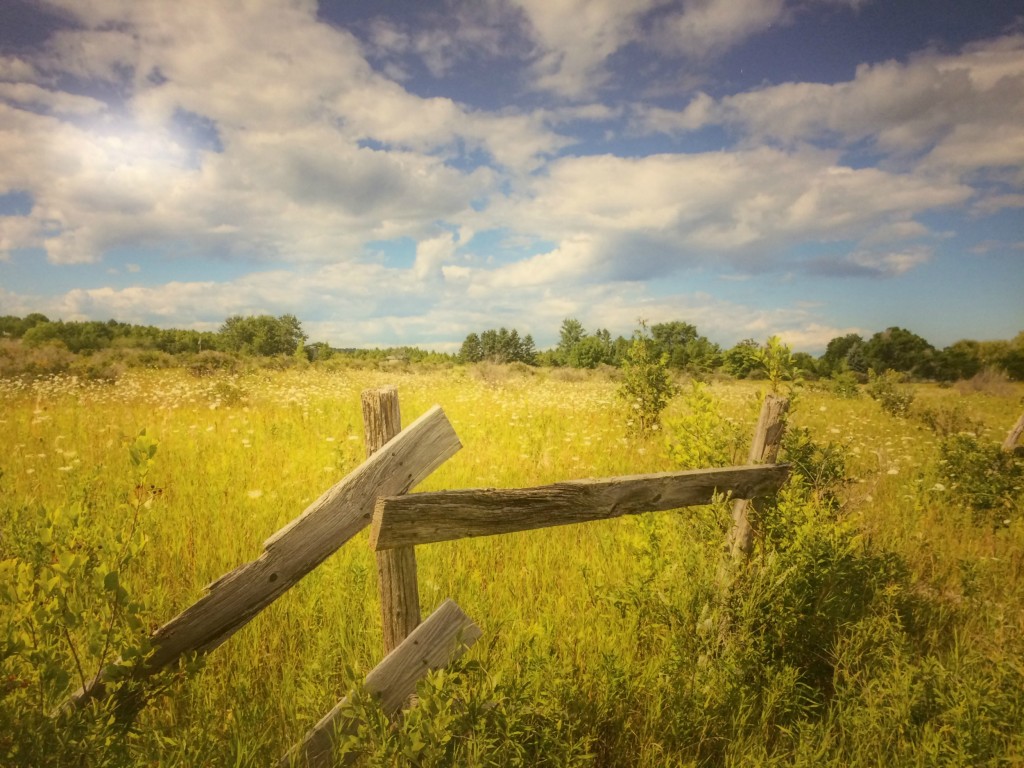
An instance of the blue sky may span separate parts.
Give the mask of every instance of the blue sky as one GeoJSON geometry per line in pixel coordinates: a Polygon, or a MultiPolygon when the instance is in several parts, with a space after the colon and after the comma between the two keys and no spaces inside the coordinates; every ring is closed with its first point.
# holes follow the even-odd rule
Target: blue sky
{"type": "Polygon", "coordinates": [[[551,346],[565,316],[627,336],[638,321],[686,320],[721,345],[778,334],[796,349],[819,353],[833,336],[903,325],[941,347],[960,339],[1009,339],[1024,327],[1024,3],[1001,0],[492,0],[433,2],[70,0],[5,0],[0,5],[0,313],[216,329],[229,314],[296,313],[312,338],[343,347],[408,344],[454,351],[468,332],[508,326],[551,346]]]}

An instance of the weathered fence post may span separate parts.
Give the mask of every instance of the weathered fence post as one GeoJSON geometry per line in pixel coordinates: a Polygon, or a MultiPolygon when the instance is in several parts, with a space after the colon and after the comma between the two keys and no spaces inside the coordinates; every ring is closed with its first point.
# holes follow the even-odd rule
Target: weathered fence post
{"type": "MultiPolygon", "coordinates": [[[[765,397],[748,457],[748,464],[774,463],[778,455],[785,427],[785,419],[789,406],[789,400],[769,392],[765,397]]],[[[728,549],[734,558],[739,559],[749,556],[753,546],[753,529],[749,520],[750,499],[738,499],[733,504],[733,526],[728,543],[728,549]]]]}
{"type": "MultiPolygon", "coordinates": [[[[388,654],[402,642],[421,622],[415,554],[414,546],[407,546],[376,552],[383,631],[384,653],[388,654]]],[[[361,398],[366,444],[366,457],[370,457],[401,431],[401,416],[397,389],[393,385],[380,388],[362,391],[361,398]]]]}
{"type": "Polygon", "coordinates": [[[1022,414],[1015,425],[1008,434],[1002,445],[1002,450],[1009,452],[1013,452],[1024,431],[1024,414],[1022,414]]]}

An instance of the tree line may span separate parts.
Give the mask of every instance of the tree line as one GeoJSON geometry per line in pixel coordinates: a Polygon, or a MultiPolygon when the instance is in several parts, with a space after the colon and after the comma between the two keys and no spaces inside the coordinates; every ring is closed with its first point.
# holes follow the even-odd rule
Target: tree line
{"type": "Polygon", "coordinates": [[[216,368],[216,355],[261,358],[289,358],[293,361],[317,362],[340,356],[354,360],[373,362],[398,361],[413,363],[428,362],[453,362],[456,356],[408,346],[371,349],[335,348],[323,341],[311,342],[296,315],[235,315],[227,318],[217,331],[168,329],[116,321],[74,321],[52,320],[39,312],[22,317],[8,315],[0,317],[0,376],[10,372],[64,370],[73,356],[90,357],[98,353],[114,355],[124,352],[141,353],[140,364],[151,364],[155,355],[166,355],[175,358],[205,357],[207,363],[216,368]],[[10,364],[14,358],[25,352],[35,352],[43,357],[33,366],[10,364]]]}
{"type": "MultiPolygon", "coordinates": [[[[531,334],[503,327],[467,334],[456,356],[410,347],[382,349],[338,349],[324,342],[311,342],[296,315],[237,315],[228,317],[217,331],[170,329],[114,321],[55,321],[35,312],[24,317],[0,316],[0,337],[16,341],[28,348],[58,347],[76,355],[88,355],[104,349],[149,350],[177,356],[213,352],[262,357],[288,356],[312,362],[322,361],[338,355],[374,361],[394,359],[408,362],[443,361],[512,363],[591,369],[601,366],[623,367],[632,342],[620,335],[615,337],[604,327],[589,332],[577,318],[564,318],[555,347],[539,351],[531,334]]],[[[1024,331],[1009,341],[962,340],[940,350],[908,329],[893,326],[866,338],[856,333],[833,338],[819,358],[799,351],[790,355],[793,368],[807,379],[847,374],[864,378],[869,371],[897,371],[913,378],[946,381],[969,379],[985,368],[1000,370],[1013,380],[1024,380],[1024,331]]],[[[747,338],[726,349],[699,333],[695,325],[679,320],[654,324],[645,329],[652,352],[671,369],[699,376],[718,371],[741,379],[762,375],[763,344],[747,338]]]]}
{"type": "MultiPolygon", "coordinates": [[[[806,378],[831,377],[843,374],[866,377],[869,371],[895,371],[913,378],[941,381],[967,380],[986,368],[1000,370],[1013,380],[1024,380],[1024,330],[1010,341],[984,341],[962,340],[939,350],[922,337],[906,329],[892,326],[866,339],[857,333],[831,339],[819,358],[804,352],[791,353],[790,362],[795,371],[806,378]]],[[[602,365],[621,367],[625,363],[632,342],[620,335],[614,338],[603,327],[589,333],[578,319],[570,317],[563,320],[557,345],[549,350],[536,352],[531,336],[520,337],[517,330],[504,328],[468,334],[458,355],[462,362],[522,362],[528,364],[592,369],[602,365]]],[[[695,325],[682,321],[672,321],[645,326],[652,353],[664,360],[666,367],[696,375],[721,372],[737,378],[747,378],[763,375],[766,346],[751,338],[742,340],[730,348],[724,348],[700,334],[695,325]]]]}

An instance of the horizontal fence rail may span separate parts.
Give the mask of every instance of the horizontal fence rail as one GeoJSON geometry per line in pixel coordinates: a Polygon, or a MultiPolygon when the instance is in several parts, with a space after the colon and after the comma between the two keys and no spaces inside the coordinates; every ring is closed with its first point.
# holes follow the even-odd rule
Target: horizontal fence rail
{"type": "Polygon", "coordinates": [[[533,488],[442,491],[381,498],[377,501],[370,536],[371,547],[377,550],[471,537],[494,535],[612,518],[624,515],[666,510],[712,502],[717,494],[731,493],[734,497],[753,498],[772,494],[780,488],[790,473],[788,465],[760,465],[727,468],[626,476],[616,478],[568,481],[533,488]]]}

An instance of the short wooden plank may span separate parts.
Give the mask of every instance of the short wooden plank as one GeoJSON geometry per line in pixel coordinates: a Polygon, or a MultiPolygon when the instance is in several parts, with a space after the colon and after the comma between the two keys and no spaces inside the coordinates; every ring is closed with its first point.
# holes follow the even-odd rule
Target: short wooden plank
{"type": "MultiPolygon", "coordinates": [[[[367,675],[364,682],[365,689],[377,697],[382,708],[389,715],[399,710],[407,699],[414,693],[417,682],[430,671],[447,665],[456,660],[481,636],[481,631],[453,600],[448,599],[441,605],[367,675]]],[[[359,724],[343,722],[342,715],[348,702],[347,697],[342,700],[309,731],[302,742],[281,759],[280,767],[299,766],[306,768],[324,768],[335,765],[334,755],[335,735],[351,731],[359,724]]]]}
{"type": "Polygon", "coordinates": [[[519,489],[483,489],[422,493],[378,499],[370,535],[371,547],[379,550],[469,537],[493,535],[611,518],[624,515],[672,509],[711,502],[716,494],[730,493],[741,498],[757,497],[774,492],[784,483],[789,471],[787,465],[762,465],[560,482],[552,485],[519,489]]]}
{"type": "MultiPolygon", "coordinates": [[[[187,654],[208,652],[218,646],[368,524],[377,497],[405,493],[424,479],[462,446],[442,409],[436,405],[346,477],[323,494],[299,516],[265,542],[264,551],[258,559],[237,568],[211,584],[206,595],[156,631],[151,638],[154,649],[139,677],[145,677],[187,654]]],[[[103,695],[103,673],[89,685],[74,694],[69,704],[79,703],[94,695],[103,695]]]]}

